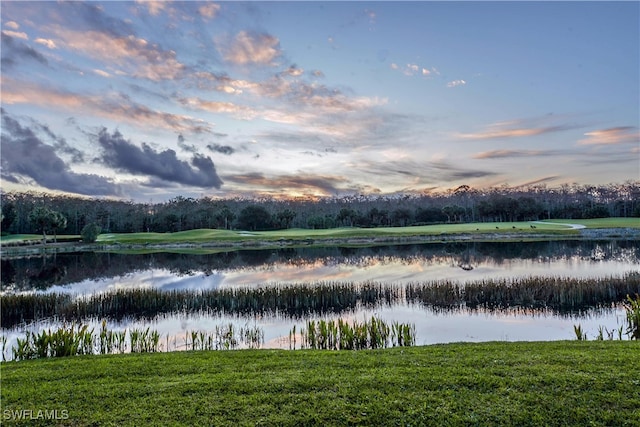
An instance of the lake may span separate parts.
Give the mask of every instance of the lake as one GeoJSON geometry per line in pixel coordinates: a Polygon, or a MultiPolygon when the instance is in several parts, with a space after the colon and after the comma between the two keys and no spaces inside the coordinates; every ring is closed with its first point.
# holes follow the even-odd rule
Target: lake
{"type": "MultiPolygon", "coordinates": [[[[491,242],[437,243],[356,248],[346,247],[249,250],[204,254],[164,253],[142,254],[92,253],[68,253],[39,257],[1,260],[2,294],[63,294],[72,299],[93,298],[118,291],[155,290],[164,293],[198,294],[203,292],[279,288],[308,288],[325,284],[349,288],[374,281],[382,292],[373,301],[359,300],[339,310],[312,310],[294,316],[283,310],[257,310],[240,312],[228,309],[168,310],[144,314],[132,312],[110,318],[108,325],[111,330],[152,327],[167,339],[170,348],[180,348],[187,334],[193,330],[212,331],[217,326],[232,323],[238,328],[259,326],[264,332],[264,348],[289,348],[289,333],[295,324],[298,331],[305,326],[307,320],[327,319],[364,320],[374,315],[388,321],[416,324],[417,345],[462,341],[525,340],[529,341],[575,339],[574,325],[580,324],[590,338],[594,338],[600,326],[612,331],[626,325],[623,307],[614,301],[594,302],[570,309],[546,306],[525,306],[511,302],[499,307],[426,304],[407,298],[406,287],[414,284],[446,281],[463,286],[480,281],[525,278],[533,276],[552,278],[600,278],[640,272],[640,245],[638,241],[608,240],[602,241],[491,242]],[[390,289],[394,292],[392,297],[379,296],[390,289]]],[[[60,325],[59,321],[46,317],[15,325],[3,319],[3,334],[8,338],[8,349],[26,329],[35,331],[60,325]]],[[[81,320],[99,330],[100,316],[87,316],[81,320]]]]}

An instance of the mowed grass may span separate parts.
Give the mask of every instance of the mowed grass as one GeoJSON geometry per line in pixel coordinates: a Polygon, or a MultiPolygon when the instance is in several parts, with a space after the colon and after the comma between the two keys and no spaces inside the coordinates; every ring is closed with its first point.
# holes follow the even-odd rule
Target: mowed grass
{"type": "MultiPolygon", "coordinates": [[[[97,243],[103,244],[143,245],[170,244],[202,244],[216,242],[226,243],[249,242],[306,241],[315,239],[322,240],[359,238],[363,239],[412,237],[417,236],[443,236],[459,234],[489,235],[493,238],[515,233],[531,239],[542,234],[554,234],[560,236],[578,235],[579,231],[571,229],[567,224],[580,224],[590,228],[633,228],[640,229],[640,218],[605,218],[601,219],[571,220],[557,219],[535,222],[503,222],[427,225],[423,226],[366,228],[346,227],[330,229],[292,229],[268,231],[249,231],[206,229],[200,229],[170,233],[105,233],[98,236],[97,243]]],[[[29,240],[36,242],[42,239],[38,234],[21,234],[1,237],[0,242],[6,244],[29,240]]],[[[80,238],[79,236],[58,235],[58,242],[80,238]]]]}
{"type": "Polygon", "coordinates": [[[598,218],[594,219],[582,219],[570,220],[566,219],[548,220],[548,222],[578,224],[586,226],[586,228],[629,228],[640,229],[640,218],[598,218]]]}
{"type": "MultiPolygon", "coordinates": [[[[0,236],[0,243],[15,243],[29,241],[38,242],[42,242],[42,234],[13,234],[13,235],[0,236]]],[[[68,240],[76,241],[82,237],[79,235],[57,235],[57,242],[64,242],[68,240]]],[[[54,234],[47,234],[47,242],[53,242],[54,238],[54,234]]]]}
{"type": "MultiPolygon", "coordinates": [[[[636,426],[640,424],[640,344],[632,341],[566,341],[537,343],[466,343],[366,351],[321,351],[245,350],[225,352],[189,352],[78,357],[2,363],[2,412],[20,410],[67,410],[69,418],[57,423],[76,426],[93,425],[114,426],[273,425],[284,426],[411,425],[456,426],[460,425],[549,426],[571,425],[636,426]]],[[[49,425],[50,421],[36,420],[28,425],[49,425]]]]}
{"type": "Polygon", "coordinates": [[[540,233],[576,233],[565,225],[548,223],[514,222],[494,223],[445,224],[405,227],[358,228],[348,227],[329,229],[292,229],[268,231],[240,231],[208,229],[201,229],[170,233],[123,233],[103,234],[98,237],[98,243],[141,244],[170,244],[189,243],[198,244],[217,241],[222,242],[294,240],[323,239],[367,238],[386,237],[405,237],[425,235],[441,235],[465,233],[524,233],[533,237],[540,233]]]}

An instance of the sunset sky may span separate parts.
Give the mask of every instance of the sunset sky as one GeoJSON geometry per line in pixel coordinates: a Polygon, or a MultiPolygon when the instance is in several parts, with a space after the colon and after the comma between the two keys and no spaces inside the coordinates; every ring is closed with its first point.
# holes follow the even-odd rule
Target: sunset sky
{"type": "Polygon", "coordinates": [[[3,191],[34,190],[159,202],[174,197],[332,196],[440,191],[466,184],[476,188],[501,185],[608,184],[640,179],[639,2],[250,2],[1,2],[2,108],[1,173],[3,191]]]}

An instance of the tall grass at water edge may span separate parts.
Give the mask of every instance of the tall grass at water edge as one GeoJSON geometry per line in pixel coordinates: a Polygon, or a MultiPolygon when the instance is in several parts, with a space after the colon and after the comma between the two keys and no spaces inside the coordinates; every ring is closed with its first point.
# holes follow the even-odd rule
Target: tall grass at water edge
{"type": "MultiPolygon", "coordinates": [[[[243,345],[248,348],[258,349],[264,342],[264,332],[257,326],[247,326],[238,328],[231,324],[216,326],[214,331],[186,331],[183,344],[179,344],[177,338],[166,335],[164,341],[159,332],[148,327],[139,329],[134,328],[122,331],[113,331],[108,329],[106,320],[102,320],[99,332],[95,333],[88,325],[64,325],[56,329],[48,329],[38,332],[26,331],[24,338],[17,338],[16,345],[12,347],[12,360],[16,361],[41,358],[101,354],[148,353],[183,349],[188,350],[231,350],[243,345]]],[[[5,362],[6,337],[2,336],[2,357],[5,362]]]]}
{"type": "Polygon", "coordinates": [[[151,319],[164,313],[198,313],[248,315],[276,315],[297,319],[349,312],[361,307],[372,308],[397,304],[409,304],[427,306],[441,310],[479,309],[488,310],[507,310],[512,308],[539,309],[551,310],[559,314],[572,313],[592,308],[607,308],[625,301],[626,296],[640,293],[640,272],[632,272],[618,276],[594,278],[534,277],[480,280],[464,284],[446,280],[412,283],[401,285],[372,282],[351,283],[335,282],[321,282],[308,284],[272,285],[231,289],[162,291],[157,289],[123,289],[111,292],[78,297],[59,293],[9,294],[0,296],[0,321],[4,328],[10,328],[20,324],[36,320],[53,318],[62,321],[82,321],[89,318],[105,318],[119,320],[126,318],[151,319]]]}
{"type": "MultiPolygon", "coordinates": [[[[379,318],[373,317],[361,323],[356,321],[351,323],[347,322],[342,319],[326,321],[327,320],[311,321],[307,322],[307,328],[300,331],[301,337],[301,348],[333,350],[355,350],[385,348],[392,346],[415,346],[416,336],[415,325],[393,322],[391,326],[379,318]]],[[[295,349],[295,341],[291,342],[296,335],[295,327],[289,334],[290,348],[295,349]]]]}
{"type": "Polygon", "coordinates": [[[627,295],[627,301],[623,304],[626,312],[627,325],[628,325],[626,332],[630,337],[631,339],[640,340],[640,295],[636,294],[634,299],[627,295]]]}
{"type": "MultiPolygon", "coordinates": [[[[640,340],[640,294],[636,294],[634,299],[628,294],[626,300],[622,304],[625,310],[627,325],[625,334],[628,335],[630,340],[640,340]]],[[[613,340],[616,333],[619,340],[622,340],[622,338],[624,327],[620,326],[617,330],[613,330],[609,331],[607,328],[600,326],[598,332],[595,338],[597,340],[604,340],[606,335],[607,340],[613,340]]],[[[581,325],[574,325],[574,332],[577,340],[582,341],[586,341],[588,338],[586,332],[583,331],[581,325]]]]}

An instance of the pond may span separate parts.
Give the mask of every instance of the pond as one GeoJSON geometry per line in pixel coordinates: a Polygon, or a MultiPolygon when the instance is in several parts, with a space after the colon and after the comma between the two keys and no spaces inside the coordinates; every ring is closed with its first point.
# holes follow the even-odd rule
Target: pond
{"type": "MultiPolygon", "coordinates": [[[[320,298],[316,288],[323,288],[323,307],[314,302],[294,312],[277,303],[272,310],[258,298],[252,309],[234,309],[232,304],[223,309],[204,304],[195,309],[129,307],[126,312],[103,311],[104,305],[72,320],[90,324],[98,330],[102,317],[108,317],[109,329],[116,330],[151,327],[173,344],[169,348],[180,348],[188,333],[195,330],[212,331],[217,326],[231,323],[239,327],[260,327],[264,333],[264,348],[290,348],[289,333],[295,324],[298,331],[310,320],[339,318],[361,322],[374,315],[388,321],[415,324],[418,344],[427,344],[464,341],[575,339],[574,325],[580,324],[591,340],[601,327],[617,332],[625,323],[621,292],[640,292],[637,284],[613,295],[608,288],[587,297],[569,305],[557,305],[550,301],[525,304],[522,295],[499,303],[470,305],[468,299],[443,301],[409,296],[413,287],[430,288],[443,282],[461,292],[481,282],[527,279],[533,277],[580,279],[616,277],[640,272],[640,242],[625,240],[606,241],[482,242],[384,246],[360,248],[344,247],[250,250],[203,254],[165,253],[142,254],[74,253],[15,259],[3,259],[1,269],[2,295],[55,295],[67,297],[69,303],[122,293],[158,291],[152,295],[171,295],[175,298],[201,298],[202,294],[227,292],[231,300],[238,299],[238,292],[249,292],[255,299],[258,291],[278,289],[274,298],[285,298],[283,291],[296,294],[292,298],[320,298]],[[332,308],[333,293],[342,293],[334,301],[351,300],[343,306],[332,308]]],[[[27,330],[35,331],[63,324],[61,311],[45,316],[21,315],[22,324],[10,316],[3,310],[3,335],[8,338],[7,347],[27,330]]],[[[515,287],[503,284],[503,290],[515,287]]]]}

